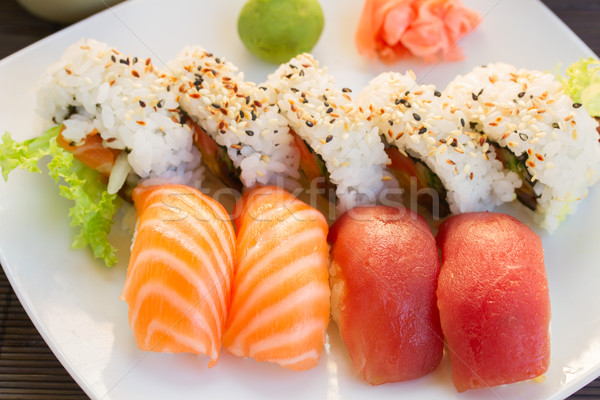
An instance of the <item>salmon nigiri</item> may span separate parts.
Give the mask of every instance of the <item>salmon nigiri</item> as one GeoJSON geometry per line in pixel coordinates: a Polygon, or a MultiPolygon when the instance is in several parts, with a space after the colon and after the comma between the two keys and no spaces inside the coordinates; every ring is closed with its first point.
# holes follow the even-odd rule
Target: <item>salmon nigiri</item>
{"type": "Polygon", "coordinates": [[[328,249],[327,241],[328,225],[322,214],[282,189],[274,187],[265,187],[251,190],[236,204],[237,252],[234,283],[232,289],[232,301],[223,342],[226,349],[234,355],[277,363],[292,370],[306,370],[316,366],[325,342],[325,334],[329,320],[329,292],[327,267],[328,249]]]}
{"type": "Polygon", "coordinates": [[[132,195],[138,215],[138,221],[125,283],[121,298],[127,302],[129,307],[129,322],[139,348],[145,351],[204,354],[210,357],[209,368],[218,362],[221,340],[230,300],[230,293],[235,253],[235,233],[228,214],[218,202],[194,189],[183,185],[164,185],[135,188],[132,195]]]}

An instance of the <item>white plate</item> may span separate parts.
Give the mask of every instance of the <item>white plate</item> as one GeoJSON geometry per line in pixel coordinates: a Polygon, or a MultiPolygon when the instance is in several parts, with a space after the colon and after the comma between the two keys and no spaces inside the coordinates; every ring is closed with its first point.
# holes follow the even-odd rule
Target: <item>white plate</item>
{"type": "MultiPolygon", "coordinates": [[[[452,385],[447,356],[438,369],[426,377],[409,382],[372,387],[352,375],[350,360],[333,324],[329,331],[329,343],[317,369],[297,374],[275,366],[223,354],[220,363],[209,371],[205,357],[143,353],[137,349],[128,326],[126,305],[119,300],[128,258],[129,236],[115,228],[112,241],[118,241],[120,263],[110,270],[92,258],[88,250],[70,250],[72,233],[67,217],[69,202],[59,197],[54,183],[45,175],[14,171],[6,183],[0,182],[0,260],[19,298],[41,334],[71,375],[92,398],[103,399],[295,398],[340,399],[370,398],[455,399],[554,399],[566,397],[600,374],[600,264],[600,233],[599,188],[594,188],[575,216],[568,218],[554,235],[543,235],[553,312],[551,364],[543,382],[526,382],[458,395],[452,385]]],[[[236,18],[243,1],[139,1],[128,1],[32,45],[0,62],[0,126],[21,140],[40,134],[32,127],[34,96],[33,86],[47,65],[55,61],[69,44],[84,36],[104,41],[124,51],[165,63],[186,44],[199,44],[237,64],[250,80],[261,81],[274,67],[257,61],[246,51],[237,36],[236,18]]],[[[553,69],[557,63],[568,64],[593,53],[537,0],[472,0],[465,2],[486,16],[481,26],[461,43],[468,57],[462,62],[431,66],[413,60],[394,65],[394,70],[414,69],[421,81],[443,85],[457,74],[470,70],[473,66],[499,60],[528,68],[553,69]]],[[[314,54],[338,79],[338,84],[359,90],[369,78],[386,68],[375,66],[355,53],[353,38],[362,0],[322,0],[327,24],[314,54]]],[[[527,222],[529,217],[511,208],[511,212],[527,222]]]]}

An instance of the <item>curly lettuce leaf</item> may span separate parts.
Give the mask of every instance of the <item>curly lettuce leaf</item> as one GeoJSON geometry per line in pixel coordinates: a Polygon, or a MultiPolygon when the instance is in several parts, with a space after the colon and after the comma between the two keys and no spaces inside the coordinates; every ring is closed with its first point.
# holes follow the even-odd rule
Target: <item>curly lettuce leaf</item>
{"type": "Polygon", "coordinates": [[[563,84],[566,93],[577,103],[581,103],[591,116],[600,117],[600,61],[592,57],[586,59],[582,59],[569,66],[566,71],[566,77],[558,76],[559,81],[563,84]]]}
{"type": "Polygon", "coordinates": [[[40,172],[38,165],[39,159],[50,155],[52,159],[48,164],[49,175],[59,184],[59,189],[61,196],[74,201],[74,205],[69,211],[72,227],[80,228],[72,244],[74,248],[82,248],[89,245],[96,257],[102,259],[107,266],[111,266],[116,263],[115,248],[107,241],[113,222],[113,217],[120,205],[120,201],[116,194],[109,194],[101,174],[76,160],[71,153],[61,147],[56,140],[61,128],[58,126],[50,129],[39,137],[21,142],[14,141],[9,133],[5,133],[0,144],[0,166],[5,182],[11,171],[18,167],[25,169],[31,172],[40,172]]]}

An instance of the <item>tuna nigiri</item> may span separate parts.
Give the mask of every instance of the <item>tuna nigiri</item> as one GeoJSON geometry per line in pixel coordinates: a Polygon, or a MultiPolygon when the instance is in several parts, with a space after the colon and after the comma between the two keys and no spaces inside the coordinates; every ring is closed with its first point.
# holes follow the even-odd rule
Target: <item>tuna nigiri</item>
{"type": "Polygon", "coordinates": [[[322,214],[282,189],[274,187],[264,187],[251,190],[236,204],[237,252],[235,275],[232,291],[232,301],[223,342],[226,349],[232,354],[276,363],[293,370],[305,370],[316,366],[323,348],[329,319],[329,292],[327,267],[328,249],[327,242],[328,224],[322,214]]]}
{"type": "Polygon", "coordinates": [[[550,341],[549,337],[550,303],[541,241],[539,236],[518,220],[505,214],[493,213],[470,213],[453,216],[441,225],[437,238],[442,257],[442,265],[438,286],[438,304],[443,331],[448,345],[452,366],[453,381],[458,391],[510,383],[537,377],[546,371],[549,365],[550,341]]]}
{"type": "Polygon", "coordinates": [[[439,270],[438,254],[433,234],[424,219],[408,209],[383,206],[354,208],[340,217],[331,228],[329,239],[332,244],[331,256],[332,314],[338,324],[341,337],[349,352],[356,374],[362,375],[368,382],[374,385],[408,380],[422,376],[434,370],[442,359],[443,341],[435,295],[439,270]]]}
{"type": "Polygon", "coordinates": [[[209,367],[215,365],[218,360],[222,336],[230,300],[230,292],[235,254],[235,233],[228,214],[218,202],[190,187],[179,185],[136,187],[132,195],[138,215],[138,221],[125,283],[121,297],[129,305],[129,322],[139,348],[146,351],[205,354],[210,357],[209,367]]]}

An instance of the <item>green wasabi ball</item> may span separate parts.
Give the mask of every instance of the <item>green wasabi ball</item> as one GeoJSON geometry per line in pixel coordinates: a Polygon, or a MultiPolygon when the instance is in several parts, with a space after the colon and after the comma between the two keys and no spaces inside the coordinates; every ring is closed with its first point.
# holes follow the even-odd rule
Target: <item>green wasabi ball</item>
{"type": "Polygon", "coordinates": [[[324,26],[324,17],[320,6],[317,0],[250,0],[243,7],[238,19],[238,32],[242,41],[249,51],[262,60],[277,64],[289,61],[298,54],[311,51],[318,41],[324,26]]]}

